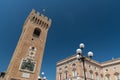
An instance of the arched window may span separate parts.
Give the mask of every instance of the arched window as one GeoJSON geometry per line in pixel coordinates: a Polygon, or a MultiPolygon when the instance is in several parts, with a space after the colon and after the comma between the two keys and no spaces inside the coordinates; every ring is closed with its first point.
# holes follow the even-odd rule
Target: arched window
{"type": "Polygon", "coordinates": [[[93,72],[94,71],[90,70],[90,79],[93,80],[93,72]]]}
{"type": "Polygon", "coordinates": [[[68,68],[69,67],[65,66],[65,79],[68,79],[68,68]]]}
{"type": "Polygon", "coordinates": [[[68,71],[65,71],[65,79],[68,79],[68,71]]]}
{"type": "Polygon", "coordinates": [[[77,76],[76,64],[74,62],[72,65],[72,76],[75,77],[77,76]]]}
{"type": "Polygon", "coordinates": [[[97,72],[95,73],[96,77],[96,80],[99,80],[99,77],[97,72]]]}
{"type": "Polygon", "coordinates": [[[45,25],[44,24],[44,23],[43,21],[41,26],[45,25]]]}
{"type": "Polygon", "coordinates": [[[37,25],[39,23],[39,19],[38,18],[37,25]]]}
{"type": "Polygon", "coordinates": [[[41,21],[42,22],[40,19],[39,25],[41,25],[41,21]]]}
{"type": "Polygon", "coordinates": [[[110,76],[106,76],[106,80],[110,80],[110,76]]]}
{"type": "Polygon", "coordinates": [[[62,68],[59,68],[59,80],[62,80],[62,68]]]}
{"type": "Polygon", "coordinates": [[[72,70],[72,76],[75,77],[77,76],[77,72],[75,68],[72,70]]]}
{"type": "Polygon", "coordinates": [[[112,80],[110,78],[110,74],[106,74],[106,80],[112,80]]]}
{"type": "Polygon", "coordinates": [[[36,23],[37,19],[37,17],[35,20],[36,23]]]}
{"type": "Polygon", "coordinates": [[[33,31],[33,36],[38,38],[40,36],[41,30],[39,28],[35,28],[34,33],[33,31]]]}
{"type": "Polygon", "coordinates": [[[46,28],[48,28],[48,24],[47,23],[46,28]]]}
{"type": "Polygon", "coordinates": [[[59,73],[59,80],[62,80],[62,73],[59,73]]]}
{"type": "Polygon", "coordinates": [[[103,74],[101,74],[100,79],[101,80],[105,80],[103,78],[103,74]]]}
{"type": "Polygon", "coordinates": [[[114,72],[115,80],[120,80],[120,76],[118,72],[116,72],[115,74],[114,72]]]}

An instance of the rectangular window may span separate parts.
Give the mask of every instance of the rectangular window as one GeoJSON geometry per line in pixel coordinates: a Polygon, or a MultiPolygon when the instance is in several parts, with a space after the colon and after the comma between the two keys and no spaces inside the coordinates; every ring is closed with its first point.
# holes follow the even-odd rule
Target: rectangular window
{"type": "Polygon", "coordinates": [[[97,74],[96,76],[96,80],[99,80],[99,76],[97,74]]]}
{"type": "Polygon", "coordinates": [[[107,75],[106,80],[110,80],[110,76],[108,76],[107,75]]]}
{"type": "Polygon", "coordinates": [[[60,73],[59,76],[59,80],[62,80],[62,73],[60,73]]]}
{"type": "Polygon", "coordinates": [[[65,72],[66,78],[67,80],[68,76],[68,72],[65,72]]]}
{"type": "Polygon", "coordinates": [[[90,78],[93,79],[93,73],[90,73],[90,78]]]}
{"type": "Polygon", "coordinates": [[[103,80],[103,76],[102,75],[100,80],[103,80]]]}
{"type": "Polygon", "coordinates": [[[33,36],[38,38],[40,36],[41,30],[39,28],[35,28],[34,33],[33,31],[33,36]]]}
{"type": "Polygon", "coordinates": [[[73,70],[72,72],[74,78],[75,76],[76,78],[77,74],[76,70],[73,70]]]}
{"type": "Polygon", "coordinates": [[[120,80],[120,76],[119,75],[115,75],[115,80],[120,80]]]}

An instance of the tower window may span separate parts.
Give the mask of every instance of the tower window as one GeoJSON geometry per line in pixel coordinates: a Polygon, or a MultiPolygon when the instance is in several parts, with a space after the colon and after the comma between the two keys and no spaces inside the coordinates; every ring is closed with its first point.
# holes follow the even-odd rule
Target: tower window
{"type": "Polygon", "coordinates": [[[35,19],[35,15],[31,20],[33,21],[35,19]]]}
{"type": "Polygon", "coordinates": [[[40,19],[39,25],[41,25],[41,21],[42,22],[40,19]]]}
{"type": "Polygon", "coordinates": [[[37,19],[37,17],[35,20],[36,23],[37,19]]]}
{"type": "Polygon", "coordinates": [[[35,28],[34,33],[33,31],[33,36],[38,38],[40,36],[41,30],[39,28],[35,28]]]}

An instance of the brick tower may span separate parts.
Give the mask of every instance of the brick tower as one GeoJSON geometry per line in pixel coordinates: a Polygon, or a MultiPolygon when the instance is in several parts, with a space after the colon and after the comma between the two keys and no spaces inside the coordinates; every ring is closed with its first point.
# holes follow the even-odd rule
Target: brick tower
{"type": "Polygon", "coordinates": [[[42,61],[44,49],[46,41],[47,34],[51,24],[51,19],[49,19],[45,16],[39,13],[40,12],[35,12],[35,10],[33,9],[27,18],[23,26],[22,34],[21,35],[18,43],[15,50],[12,58],[10,63],[8,67],[8,69],[4,78],[4,80],[38,80],[38,77],[40,72],[42,61]]]}

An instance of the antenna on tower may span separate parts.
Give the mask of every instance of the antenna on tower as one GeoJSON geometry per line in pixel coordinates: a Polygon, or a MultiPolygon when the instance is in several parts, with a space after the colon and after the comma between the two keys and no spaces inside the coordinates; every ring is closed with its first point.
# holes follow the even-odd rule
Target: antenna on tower
{"type": "Polygon", "coordinates": [[[114,57],[112,57],[112,60],[114,60],[114,57]]]}
{"type": "Polygon", "coordinates": [[[43,9],[42,12],[43,16],[45,13],[45,9],[43,9]]]}

